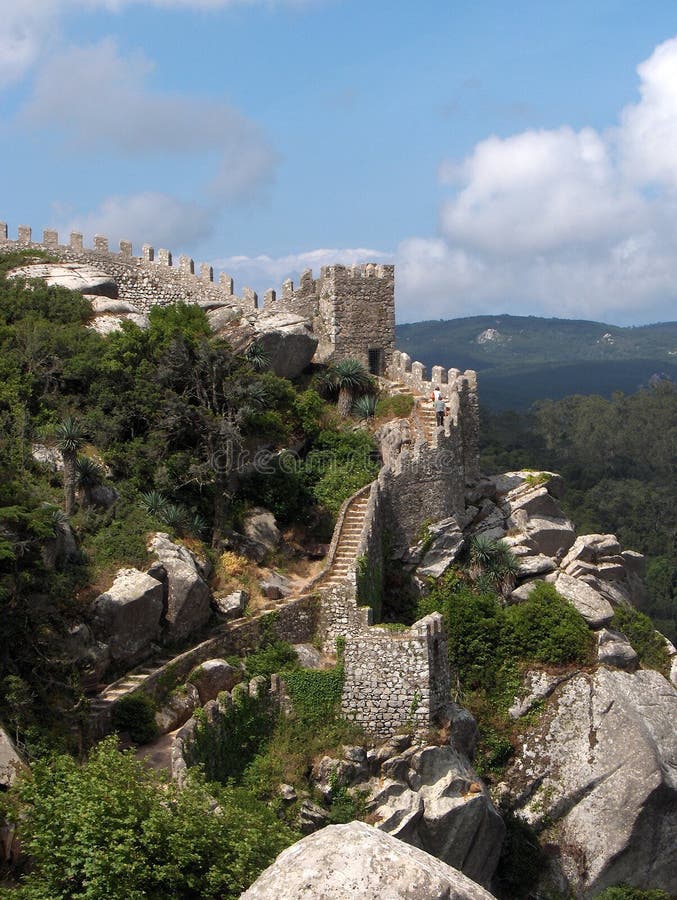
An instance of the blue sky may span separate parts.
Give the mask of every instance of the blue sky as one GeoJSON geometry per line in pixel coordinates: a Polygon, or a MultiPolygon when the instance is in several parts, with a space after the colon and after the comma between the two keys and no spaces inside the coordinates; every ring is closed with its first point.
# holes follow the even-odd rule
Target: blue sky
{"type": "Polygon", "coordinates": [[[677,6],[673,0],[566,0],[502,0],[401,2],[392,0],[83,0],[0,0],[0,214],[14,238],[18,224],[58,228],[64,240],[70,230],[133,240],[135,252],[146,242],[208,262],[261,292],[304,270],[333,262],[394,261],[399,321],[508,313],[600,319],[620,325],[677,319],[677,6]]]}

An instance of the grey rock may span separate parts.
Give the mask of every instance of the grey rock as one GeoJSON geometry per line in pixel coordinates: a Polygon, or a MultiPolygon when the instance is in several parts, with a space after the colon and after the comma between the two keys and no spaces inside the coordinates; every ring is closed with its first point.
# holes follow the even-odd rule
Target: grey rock
{"type": "Polygon", "coordinates": [[[155,533],[149,544],[149,550],[156,555],[166,574],[166,606],[164,618],[164,640],[171,642],[182,640],[203,627],[209,619],[211,613],[209,589],[201,574],[200,566],[193,553],[182,545],[172,542],[166,533],[155,533]]]}
{"type": "Polygon", "coordinates": [[[608,886],[624,882],[641,887],[661,888],[671,895],[677,893],[677,870],[674,865],[674,849],[677,830],[677,690],[657,672],[643,669],[633,674],[601,667],[592,675],[579,673],[555,691],[545,713],[525,735],[514,762],[504,776],[513,808],[539,830],[547,826],[549,844],[555,854],[554,865],[565,887],[563,894],[592,897],[608,886]]]}
{"type": "Polygon", "coordinates": [[[134,569],[125,569],[118,572],[112,586],[92,603],[94,634],[109,645],[112,662],[129,665],[141,659],[149,652],[151,643],[157,640],[160,632],[160,622],[163,609],[163,587],[161,583],[147,574],[134,569]]]}
{"type": "Polygon", "coordinates": [[[213,331],[218,333],[231,324],[238,321],[242,315],[242,309],[236,306],[221,306],[210,308],[207,313],[207,318],[210,326],[213,331]]]}
{"type": "Polygon", "coordinates": [[[63,470],[63,460],[61,454],[55,447],[50,447],[44,444],[34,442],[31,446],[31,455],[33,459],[42,464],[48,466],[51,470],[55,472],[63,470]]]}
{"type": "MultiPolygon", "coordinates": [[[[565,518],[534,516],[527,518],[524,524],[524,529],[529,538],[533,541],[536,549],[543,555],[556,558],[564,554],[575,540],[575,530],[572,522],[565,518]]],[[[517,527],[523,527],[517,519],[519,513],[525,511],[519,510],[507,521],[510,527],[513,523],[513,518],[517,527]]]]}
{"type": "Polygon", "coordinates": [[[283,852],[242,896],[241,900],[388,900],[491,900],[492,895],[461,873],[419,849],[406,844],[362,822],[353,822],[347,825],[333,825],[303,839],[283,852]]]}
{"type": "Polygon", "coordinates": [[[125,315],[99,314],[93,317],[87,326],[103,336],[122,330],[122,322],[129,321],[136,325],[140,328],[145,330],[149,324],[148,316],[141,314],[134,314],[130,313],[125,315]]]}
{"type": "Polygon", "coordinates": [[[518,510],[523,510],[529,517],[562,518],[563,514],[560,506],[544,485],[533,487],[526,485],[512,490],[505,497],[501,507],[507,515],[512,514],[518,510]]]}
{"type": "Polygon", "coordinates": [[[272,371],[280,377],[293,378],[299,375],[312,360],[319,341],[313,333],[311,325],[304,317],[293,314],[264,309],[255,316],[232,321],[217,329],[218,333],[229,341],[237,353],[245,350],[250,344],[257,342],[261,345],[268,358],[272,371]]]}
{"type": "Polygon", "coordinates": [[[69,627],[65,642],[65,646],[68,656],[73,660],[77,667],[91,673],[92,677],[98,682],[108,667],[111,659],[110,649],[107,644],[95,640],[92,631],[89,626],[84,623],[79,623],[69,627]]]}
{"type": "Polygon", "coordinates": [[[200,704],[200,698],[197,690],[193,684],[187,684],[181,689],[177,689],[171,693],[166,703],[155,713],[155,721],[161,735],[165,734],[178,728],[190,719],[194,711],[200,704]]]}
{"type": "Polygon", "coordinates": [[[509,715],[512,719],[518,719],[530,712],[533,708],[551,695],[558,686],[572,677],[572,673],[553,675],[543,671],[534,671],[525,673],[524,682],[525,692],[515,699],[508,711],[509,715]]]}
{"type": "Polygon", "coordinates": [[[281,798],[285,803],[292,803],[296,801],[298,796],[296,791],[293,786],[284,783],[279,785],[278,791],[281,798]]]}
{"type": "Polygon", "coordinates": [[[510,593],[507,599],[510,604],[518,603],[526,600],[534,589],[543,579],[535,578],[521,584],[510,593]]]}
{"type": "Polygon", "coordinates": [[[217,612],[222,616],[228,619],[238,618],[243,615],[249,596],[247,592],[243,590],[237,590],[225,596],[213,596],[213,604],[217,612]]]}
{"type": "Polygon", "coordinates": [[[244,518],[243,529],[246,537],[251,541],[261,545],[264,549],[264,554],[277,548],[282,538],[273,513],[261,507],[255,507],[248,511],[244,518]]]}
{"type": "Polygon", "coordinates": [[[94,313],[99,314],[123,315],[130,314],[141,315],[142,311],[137,307],[127,301],[118,298],[114,299],[92,295],[91,302],[94,313]]]}
{"type": "MultiPolygon", "coordinates": [[[[305,835],[309,835],[325,827],[329,820],[328,812],[321,807],[309,800],[305,800],[301,803],[297,820],[298,830],[305,835]]],[[[275,894],[273,896],[279,896],[275,894]]]]}
{"type": "Polygon", "coordinates": [[[581,560],[595,564],[600,561],[603,557],[620,553],[620,545],[614,535],[589,534],[577,537],[560,564],[564,569],[575,560],[581,560]]]}
{"type": "Polygon", "coordinates": [[[118,291],[115,279],[103,271],[87,265],[75,263],[36,263],[14,269],[8,273],[7,278],[39,278],[43,280],[49,285],[56,285],[85,294],[113,298],[117,298],[118,291]]]}
{"type": "Polygon", "coordinates": [[[457,752],[472,760],[474,756],[479,736],[479,731],[476,720],[468,710],[458,704],[450,702],[445,709],[442,718],[447,719],[450,725],[450,743],[457,752]]]}
{"type": "Polygon", "coordinates": [[[463,549],[464,541],[463,535],[455,518],[451,517],[429,526],[428,530],[432,540],[429,548],[423,557],[421,565],[417,568],[417,575],[423,578],[428,577],[439,578],[457,558],[463,549]]]}
{"type": "Polygon", "coordinates": [[[597,633],[598,649],[598,659],[601,663],[631,672],[636,670],[638,666],[638,656],[624,635],[619,632],[603,628],[597,633]]]}
{"type": "Polygon", "coordinates": [[[324,666],[324,660],[321,651],[311,644],[293,644],[300,665],[304,668],[309,669],[322,669],[324,666]]]}
{"type": "Polygon", "coordinates": [[[260,587],[262,591],[268,599],[277,600],[289,596],[292,592],[291,583],[286,577],[276,572],[271,572],[268,576],[260,582],[260,587]]]}
{"type": "Polygon", "coordinates": [[[15,781],[20,773],[27,768],[17,751],[13,742],[5,730],[0,725],[0,786],[7,788],[11,786],[15,781]]]}
{"type": "Polygon", "coordinates": [[[609,623],[614,614],[611,604],[601,594],[585,583],[564,573],[560,572],[555,582],[556,591],[575,607],[592,628],[599,628],[609,623]]]}
{"type": "Polygon", "coordinates": [[[551,558],[540,554],[532,556],[526,556],[519,561],[518,578],[532,578],[536,576],[546,574],[553,571],[556,567],[555,561],[551,558]]]}
{"type": "Polygon", "coordinates": [[[220,692],[232,690],[236,683],[241,680],[241,670],[233,666],[223,659],[211,659],[203,662],[189,675],[188,681],[195,686],[199,694],[200,701],[203,705],[217,697],[220,692]]]}

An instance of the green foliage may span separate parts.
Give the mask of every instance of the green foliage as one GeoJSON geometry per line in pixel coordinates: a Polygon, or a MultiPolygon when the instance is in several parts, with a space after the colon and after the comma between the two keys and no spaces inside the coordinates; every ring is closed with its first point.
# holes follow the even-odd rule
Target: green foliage
{"type": "Polygon", "coordinates": [[[141,692],[124,696],[115,702],[112,709],[112,726],[115,731],[128,734],[133,741],[138,744],[150,743],[157,735],[158,731],[155,721],[156,704],[150,696],[141,692]]]}
{"type": "Polygon", "coordinates": [[[670,661],[666,644],[661,635],[657,633],[651,620],[632,606],[616,606],[614,617],[611,624],[613,628],[623,633],[628,639],[631,645],[638,655],[640,663],[645,667],[655,669],[667,677],[670,669],[670,661]]]}
{"type": "Polygon", "coordinates": [[[575,608],[559,595],[553,585],[540,581],[523,602],[507,607],[504,611],[506,626],[503,639],[506,652],[518,658],[553,664],[565,664],[577,661],[584,662],[590,653],[593,639],[587,624],[575,608]]]}
{"type": "Polygon", "coordinates": [[[379,395],[376,406],[375,415],[378,418],[404,418],[408,417],[412,410],[415,402],[412,394],[407,393],[390,395],[384,394],[379,395]]]}
{"type": "Polygon", "coordinates": [[[79,521],[83,542],[83,548],[95,573],[101,571],[109,571],[124,565],[141,567],[148,562],[147,537],[148,533],[157,529],[160,520],[151,518],[129,498],[122,496],[114,509],[99,513],[91,513],[79,521]]]}
{"type": "Polygon", "coordinates": [[[256,676],[265,676],[269,678],[271,674],[286,672],[299,666],[298,657],[292,645],[284,641],[274,639],[265,643],[254,652],[247,655],[244,661],[246,677],[250,679],[256,676]]]}
{"type": "Polygon", "coordinates": [[[194,739],[188,749],[188,758],[192,766],[200,765],[208,781],[217,781],[224,784],[239,780],[250,761],[260,753],[272,734],[276,717],[276,711],[269,698],[268,693],[265,689],[256,696],[251,696],[247,693],[236,691],[231,704],[223,709],[216,723],[210,723],[204,720],[199,722],[194,739]]]}
{"type": "Polygon", "coordinates": [[[343,501],[376,477],[379,467],[372,438],[365,432],[348,430],[332,431],[324,430],[319,434],[306,458],[303,470],[305,483],[314,499],[336,515],[343,501]]]}
{"type": "Polygon", "coordinates": [[[282,849],[298,838],[268,808],[242,789],[222,788],[217,795],[219,814],[213,813],[214,798],[200,781],[193,778],[181,791],[173,784],[163,784],[131,754],[120,754],[112,738],[100,743],[82,767],[69,757],[59,757],[49,764],[39,762],[12,795],[24,850],[33,858],[34,866],[11,896],[23,900],[159,900],[235,900],[282,849]]]}
{"type": "Polygon", "coordinates": [[[285,682],[292,701],[295,713],[305,722],[330,720],[335,717],[342,693],[344,680],[344,671],[340,664],[329,670],[313,670],[303,669],[285,674],[285,682]]]}
{"type": "Polygon", "coordinates": [[[352,415],[357,418],[365,420],[375,417],[377,398],[375,394],[365,394],[354,401],[352,408],[352,415]]]}
{"type": "Polygon", "coordinates": [[[600,893],[595,895],[595,900],[670,900],[671,895],[664,891],[659,889],[650,889],[646,890],[638,888],[625,884],[620,884],[615,886],[607,888],[600,893]]]}

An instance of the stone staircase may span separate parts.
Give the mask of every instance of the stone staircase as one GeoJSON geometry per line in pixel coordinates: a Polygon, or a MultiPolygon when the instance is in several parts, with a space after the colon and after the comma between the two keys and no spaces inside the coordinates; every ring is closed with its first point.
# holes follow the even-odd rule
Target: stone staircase
{"type": "Polygon", "coordinates": [[[171,662],[171,658],[159,658],[147,665],[137,667],[121,678],[107,686],[90,701],[90,723],[93,727],[98,724],[112,708],[113,704],[123,696],[138,688],[152,675],[171,662]]]}
{"type": "Polygon", "coordinates": [[[364,523],[370,493],[366,492],[355,497],[347,508],[341,527],[335,554],[332,563],[317,587],[321,589],[330,587],[343,581],[346,576],[351,565],[355,560],[364,523]]]}

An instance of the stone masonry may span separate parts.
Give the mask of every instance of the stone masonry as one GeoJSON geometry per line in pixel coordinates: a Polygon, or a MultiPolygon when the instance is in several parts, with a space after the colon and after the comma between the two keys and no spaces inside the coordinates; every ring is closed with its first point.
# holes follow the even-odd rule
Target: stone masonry
{"type": "MultiPolygon", "coordinates": [[[[285,282],[279,295],[273,290],[267,291],[264,298],[266,311],[277,310],[302,316],[308,319],[319,342],[313,362],[322,363],[357,357],[373,374],[382,375],[390,363],[395,345],[394,266],[366,264],[351,267],[336,265],[322,267],[319,278],[314,279],[310,270],[304,271],[297,290],[289,279],[285,282]]],[[[34,241],[30,226],[19,226],[17,240],[9,240],[7,223],[0,222],[0,253],[18,249],[33,249],[48,252],[57,262],[86,264],[97,268],[116,279],[119,297],[146,314],[153,305],[165,306],[181,301],[204,306],[233,306],[248,314],[258,309],[258,297],[251,288],[244,287],[241,296],[234,295],[233,279],[223,272],[215,284],[212,266],[204,262],[197,267],[192,259],[182,255],[175,266],[172,252],[143,244],[141,256],[133,256],[131,241],[119,241],[119,252],[110,251],[107,237],[95,236],[93,249],[83,247],[83,234],[72,232],[68,244],[60,244],[58,232],[44,229],[41,241],[34,241]]]]}

